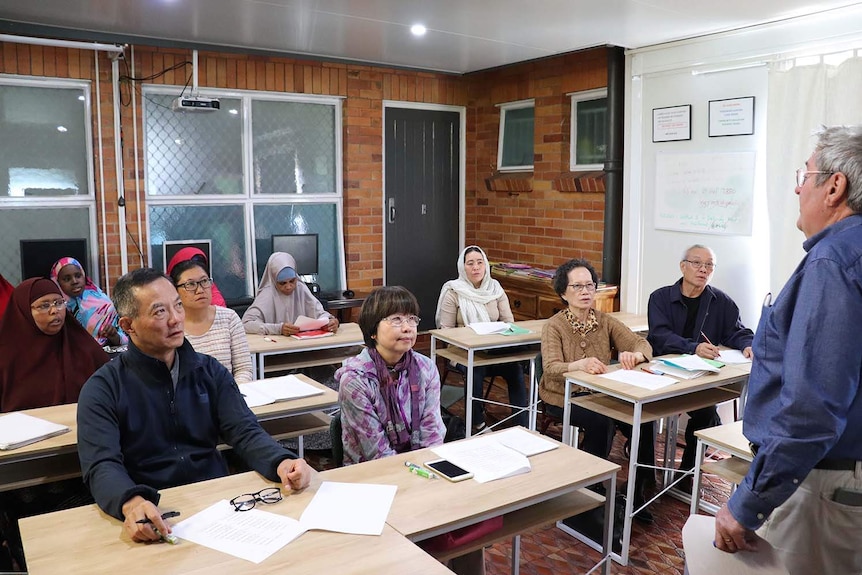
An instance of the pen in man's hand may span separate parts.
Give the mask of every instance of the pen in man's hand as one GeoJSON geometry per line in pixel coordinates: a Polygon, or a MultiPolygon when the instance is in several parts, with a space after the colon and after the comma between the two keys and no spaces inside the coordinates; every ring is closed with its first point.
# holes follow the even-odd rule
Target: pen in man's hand
{"type": "MultiPolygon", "coordinates": [[[[173,545],[179,544],[179,539],[175,536],[171,534],[163,534],[156,526],[152,524],[152,520],[147,517],[135,522],[139,524],[147,524],[151,525],[151,528],[161,540],[173,545]]],[[[180,515],[180,511],[170,511],[162,514],[160,518],[165,519],[176,517],[180,515]]]]}
{"type": "MultiPolygon", "coordinates": [[[[161,517],[163,520],[180,516],[181,513],[178,511],[169,511],[162,514],[161,517]]],[[[149,524],[153,521],[148,517],[146,517],[135,522],[141,524],[149,524]]]]}
{"type": "Polygon", "coordinates": [[[704,339],[709,345],[714,345],[709,339],[703,331],[702,330],[701,335],[704,339]]]}

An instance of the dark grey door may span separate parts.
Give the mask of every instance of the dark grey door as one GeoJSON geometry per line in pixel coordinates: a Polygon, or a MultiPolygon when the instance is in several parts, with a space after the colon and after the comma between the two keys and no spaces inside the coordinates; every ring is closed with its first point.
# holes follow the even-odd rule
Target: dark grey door
{"type": "Polygon", "coordinates": [[[385,129],[386,285],[403,285],[415,294],[419,302],[423,320],[418,329],[423,330],[433,329],[437,301],[443,282],[457,276],[456,260],[459,252],[459,167],[460,115],[456,112],[386,107],[385,112],[385,129]]]}

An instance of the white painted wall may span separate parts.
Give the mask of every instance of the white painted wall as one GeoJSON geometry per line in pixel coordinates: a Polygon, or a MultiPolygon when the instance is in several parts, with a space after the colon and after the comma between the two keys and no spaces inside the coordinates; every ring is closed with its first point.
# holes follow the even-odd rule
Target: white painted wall
{"type": "MultiPolygon", "coordinates": [[[[786,278],[770,278],[769,258],[787,246],[770,246],[766,194],[766,131],[768,62],[777,62],[794,56],[828,53],[862,46],[862,5],[847,8],[738,31],[631,51],[627,54],[626,149],[624,184],[622,295],[621,310],[645,314],[649,295],[656,288],[672,283],[680,277],[678,264],[684,248],[695,243],[707,244],[716,251],[718,263],[712,284],[730,294],[739,305],[744,323],[755,329],[764,295],[769,291],[777,294],[786,278]],[[656,153],[714,153],[754,151],[756,155],[752,235],[735,237],[656,230],[653,223],[656,153]],[[708,138],[708,102],[712,100],[755,96],[755,135],[708,138]],[[692,136],[691,141],[652,143],[652,109],[686,104],[692,105],[692,136]],[[693,75],[692,70],[713,72],[693,75]]],[[[779,158],[782,168],[791,172],[798,167],[799,158],[779,158]]],[[[792,189],[788,189],[787,201],[796,202],[792,189]]],[[[795,221],[775,224],[795,227],[795,221]]]]}

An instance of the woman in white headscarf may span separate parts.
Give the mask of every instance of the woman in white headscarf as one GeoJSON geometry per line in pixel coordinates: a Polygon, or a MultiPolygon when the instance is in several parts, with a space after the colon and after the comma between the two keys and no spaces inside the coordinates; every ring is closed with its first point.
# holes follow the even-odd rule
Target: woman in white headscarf
{"type": "Polygon", "coordinates": [[[246,333],[266,335],[293,335],[300,331],[294,323],[300,315],[312,318],[327,318],[329,322],[326,329],[334,333],[338,328],[338,320],[324,309],[321,303],[303,282],[298,281],[295,260],[291,255],[283,252],[275,252],[269,258],[255,299],[241,319],[246,333]]]}
{"type": "MultiPolygon", "coordinates": [[[[499,321],[508,322],[514,321],[508,298],[499,282],[492,278],[485,254],[478,246],[468,246],[460,253],[457,263],[459,278],[444,283],[439,299],[435,318],[438,328],[448,328],[464,326],[477,322],[499,321]]],[[[473,368],[473,397],[482,399],[483,381],[486,376],[499,376],[505,379],[508,385],[509,403],[514,406],[525,407],[527,403],[523,369],[519,363],[508,363],[482,367],[473,368]]],[[[483,403],[475,400],[472,404],[472,422],[478,431],[485,427],[483,403]]],[[[516,422],[526,427],[528,423],[527,411],[523,411],[514,418],[516,422]]]]}

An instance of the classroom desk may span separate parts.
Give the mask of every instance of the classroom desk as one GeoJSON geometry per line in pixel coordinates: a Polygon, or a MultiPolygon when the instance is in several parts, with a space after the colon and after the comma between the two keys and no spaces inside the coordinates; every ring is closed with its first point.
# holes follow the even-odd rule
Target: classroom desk
{"type": "MultiPolygon", "coordinates": [[[[19,488],[77,477],[81,475],[77,451],[77,404],[69,404],[22,411],[27,414],[70,427],[70,432],[9,451],[0,451],[0,492],[19,488]]],[[[338,396],[336,392],[304,375],[296,374],[303,381],[322,390],[323,394],[260,406],[252,409],[266,431],[278,439],[300,437],[300,453],[302,450],[301,435],[328,428],[329,418],[319,411],[337,405],[338,396]]]]}
{"type": "Polygon", "coordinates": [[[298,340],[287,336],[247,334],[250,353],[254,356],[253,363],[255,370],[255,378],[260,379],[264,378],[267,372],[279,371],[340,363],[345,359],[358,354],[364,341],[359,325],[351,322],[340,325],[337,333],[333,336],[304,340],[298,340]],[[285,356],[267,363],[267,357],[285,356]]]}
{"type": "Polygon", "coordinates": [[[636,333],[644,335],[648,332],[648,319],[646,315],[624,312],[612,312],[607,314],[608,315],[620,321],[624,324],[631,330],[636,333]]]}
{"type": "Polygon", "coordinates": [[[436,362],[437,355],[466,367],[466,433],[469,438],[472,432],[472,401],[496,403],[482,398],[473,398],[473,368],[529,360],[529,385],[528,404],[526,408],[529,412],[529,428],[535,431],[538,396],[538,389],[535,380],[535,362],[541,340],[541,332],[546,320],[528,320],[513,323],[518,326],[530,330],[527,334],[507,336],[496,334],[480,335],[468,327],[461,327],[430,330],[431,340],[431,359],[436,362]],[[530,346],[528,350],[518,349],[507,352],[506,348],[530,346]],[[450,347],[438,348],[438,341],[446,343],[450,347]],[[491,350],[496,350],[493,354],[487,353],[491,350]]]}
{"type": "MultiPolygon", "coordinates": [[[[729,364],[722,368],[719,374],[707,375],[689,380],[682,380],[672,385],[656,390],[649,390],[579,371],[566,373],[565,397],[571,398],[564,406],[564,421],[570,421],[571,403],[632,425],[633,429],[630,444],[630,454],[637,454],[640,440],[640,425],[668,417],[674,421],[679,414],[737,398],[749,375],[751,363],[741,364],[729,364]],[[597,393],[578,397],[570,397],[573,384],[583,386],[597,393]]],[[[636,455],[629,461],[626,508],[621,556],[615,556],[623,565],[627,565],[631,533],[631,521],[636,512],[633,508],[636,468],[643,465],[636,463],[636,455]]],[[[678,474],[670,483],[667,478],[673,471],[673,461],[667,462],[671,451],[666,447],[665,465],[659,468],[665,472],[665,487],[645,505],[651,503],[685,477],[693,473],[693,469],[678,474]]],[[[563,443],[571,443],[571,427],[563,425],[563,443]]],[[[668,442],[675,439],[675,425],[669,425],[667,434],[668,442]]],[[[611,371],[621,367],[611,366],[611,371]]]]}
{"type": "MultiPolygon", "coordinates": [[[[68,575],[99,573],[123,573],[129,575],[189,575],[289,573],[293,575],[364,575],[368,574],[395,575],[452,575],[448,569],[387,524],[381,536],[365,536],[319,531],[307,532],[259,564],[255,564],[187,541],[181,541],[178,545],[134,543],[124,532],[121,522],[101,512],[95,504],[64,511],[22,519],[19,523],[30,575],[62,573],[68,575]]],[[[273,485],[253,471],[161,491],[160,509],[179,510],[183,514],[173,522],[188,517],[222,499],[228,500],[242,493],[252,493],[273,485]]],[[[292,493],[276,504],[261,506],[265,511],[289,516],[297,520],[314,495],[314,486],[321,480],[316,478],[313,487],[301,493],[292,493]]]]}
{"type": "MultiPolygon", "coordinates": [[[[452,483],[444,479],[428,480],[414,475],[405,468],[404,461],[420,464],[438,457],[428,448],[351,466],[326,471],[321,475],[325,480],[398,485],[397,494],[387,520],[388,524],[412,541],[416,542],[497,516],[504,515],[504,530],[510,520],[524,530],[556,521],[605,504],[606,526],[611,529],[610,519],[618,465],[555,441],[559,448],[529,457],[532,470],[528,473],[481,484],[473,480],[452,483]],[[604,481],[611,498],[606,499],[580,488],[604,481]],[[519,522],[532,511],[532,521],[519,522]]],[[[497,540],[517,533],[491,534],[497,540]]],[[[610,561],[605,560],[605,573],[609,573],[610,561]]],[[[517,557],[512,571],[516,573],[517,557]]],[[[462,554],[472,548],[458,550],[462,554]]],[[[609,555],[606,550],[603,554],[606,560],[609,555]]]]}
{"type": "Polygon", "coordinates": [[[700,485],[703,472],[714,474],[719,476],[735,485],[739,485],[747,474],[753,457],[748,439],[743,436],[743,423],[742,420],[706,429],[696,431],[695,435],[698,441],[695,461],[699,463],[695,468],[694,473],[690,513],[695,514],[700,508],[715,514],[717,506],[708,503],[700,502],[700,485]],[[730,454],[729,458],[701,463],[707,447],[711,447],[730,454]]]}

